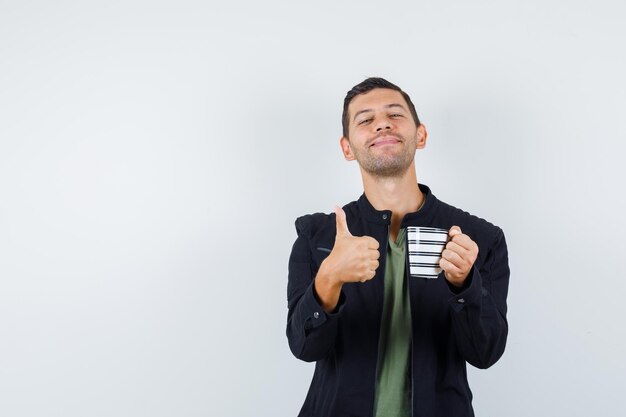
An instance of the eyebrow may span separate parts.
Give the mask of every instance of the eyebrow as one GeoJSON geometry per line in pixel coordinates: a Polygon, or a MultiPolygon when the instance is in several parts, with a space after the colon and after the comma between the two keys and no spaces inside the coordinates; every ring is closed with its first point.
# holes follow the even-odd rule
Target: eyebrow
{"type": "MultiPolygon", "coordinates": [[[[401,104],[397,103],[394,103],[386,105],[383,107],[387,109],[391,108],[398,107],[406,111],[405,107],[401,104]]],[[[357,112],[356,112],[353,118],[353,121],[361,114],[373,111],[372,109],[363,109],[357,112]]]]}

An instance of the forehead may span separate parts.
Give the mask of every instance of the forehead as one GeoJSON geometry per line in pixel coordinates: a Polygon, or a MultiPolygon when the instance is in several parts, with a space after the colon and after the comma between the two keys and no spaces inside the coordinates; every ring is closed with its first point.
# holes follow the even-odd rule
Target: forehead
{"type": "Polygon", "coordinates": [[[408,110],[408,106],[401,93],[395,90],[383,88],[376,88],[366,93],[355,96],[350,103],[348,107],[349,115],[354,115],[356,112],[367,109],[376,110],[383,108],[390,104],[400,104],[408,110]]]}

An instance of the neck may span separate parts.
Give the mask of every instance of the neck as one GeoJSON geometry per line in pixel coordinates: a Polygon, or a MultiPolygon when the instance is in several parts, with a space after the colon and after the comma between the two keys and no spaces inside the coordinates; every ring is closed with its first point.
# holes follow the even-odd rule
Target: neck
{"type": "Polygon", "coordinates": [[[411,165],[403,175],[398,177],[377,177],[361,170],[364,188],[364,192],[368,200],[376,210],[392,210],[391,229],[391,234],[395,237],[400,227],[401,222],[406,214],[418,211],[424,199],[423,194],[419,188],[414,165],[411,165]]]}

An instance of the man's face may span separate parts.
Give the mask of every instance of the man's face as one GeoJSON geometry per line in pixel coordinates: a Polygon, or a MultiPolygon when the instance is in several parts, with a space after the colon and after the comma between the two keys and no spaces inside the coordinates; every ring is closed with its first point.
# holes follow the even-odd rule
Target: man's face
{"type": "Polygon", "coordinates": [[[426,138],[426,131],[423,126],[417,127],[406,102],[400,92],[389,89],[377,88],[366,93],[355,96],[348,106],[349,128],[349,138],[341,137],[341,144],[346,160],[357,160],[362,169],[374,176],[383,177],[395,177],[403,175],[413,162],[416,149],[420,149],[425,146],[426,138]]]}

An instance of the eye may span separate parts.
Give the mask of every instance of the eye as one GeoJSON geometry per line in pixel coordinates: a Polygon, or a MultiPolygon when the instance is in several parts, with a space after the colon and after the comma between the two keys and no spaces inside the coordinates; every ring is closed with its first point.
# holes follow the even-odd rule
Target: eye
{"type": "Polygon", "coordinates": [[[403,116],[402,114],[394,113],[396,114],[391,114],[390,117],[403,117],[403,116]]]}
{"type": "Polygon", "coordinates": [[[367,123],[371,121],[372,119],[370,118],[366,118],[368,119],[364,119],[357,123],[360,125],[366,124],[367,123]]]}

